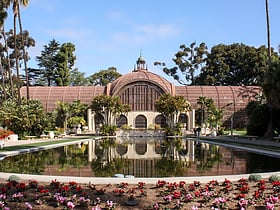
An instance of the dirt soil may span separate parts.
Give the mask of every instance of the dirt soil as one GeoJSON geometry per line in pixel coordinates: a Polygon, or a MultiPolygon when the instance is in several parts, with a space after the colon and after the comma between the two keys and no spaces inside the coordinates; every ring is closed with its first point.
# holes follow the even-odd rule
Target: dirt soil
{"type": "Polygon", "coordinates": [[[61,183],[53,180],[49,183],[39,183],[35,180],[20,181],[9,181],[1,180],[0,187],[1,191],[0,198],[0,209],[4,209],[4,205],[11,210],[18,209],[48,210],[57,209],[79,209],[83,210],[112,209],[120,210],[141,209],[145,210],[162,209],[184,209],[188,210],[219,209],[242,209],[242,207],[247,210],[255,209],[259,210],[272,209],[280,209],[280,203],[278,200],[280,197],[280,181],[270,182],[268,180],[254,181],[254,182],[244,179],[234,182],[225,179],[225,181],[219,183],[215,180],[211,180],[207,183],[202,183],[195,181],[191,184],[187,184],[183,181],[176,183],[168,183],[164,180],[160,180],[154,184],[148,184],[142,183],[134,184],[120,183],[116,185],[106,184],[108,185],[95,185],[94,183],[82,184],[73,182],[65,183],[61,183]],[[271,204],[275,208],[267,208],[271,204]]]}

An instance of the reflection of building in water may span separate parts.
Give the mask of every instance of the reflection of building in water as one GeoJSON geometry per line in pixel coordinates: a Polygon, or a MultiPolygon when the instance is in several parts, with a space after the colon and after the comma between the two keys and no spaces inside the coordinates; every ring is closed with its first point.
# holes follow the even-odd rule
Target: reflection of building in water
{"type": "MultiPolygon", "coordinates": [[[[173,160],[182,161],[186,163],[194,161],[194,142],[190,140],[184,139],[180,139],[180,147],[174,143],[176,139],[170,139],[170,141],[166,141],[165,139],[147,140],[144,138],[133,138],[135,139],[123,141],[116,140],[117,144],[109,149],[110,155],[108,155],[108,151],[104,152],[102,158],[105,164],[109,162],[115,158],[122,158],[127,160],[130,162],[129,167],[125,169],[125,173],[135,175],[141,177],[152,177],[156,176],[157,171],[155,167],[156,162],[164,157],[171,157],[173,160]]],[[[102,140],[94,140],[89,143],[89,161],[98,158],[96,147],[99,147],[102,140]]]]}
{"type": "MultiPolygon", "coordinates": [[[[235,151],[227,148],[214,145],[210,145],[206,143],[200,143],[185,139],[181,139],[179,143],[177,143],[175,138],[168,141],[163,140],[165,139],[143,138],[133,138],[131,139],[118,139],[115,141],[109,141],[113,144],[111,146],[105,145],[107,151],[103,151],[102,156],[96,153],[101,144],[102,140],[94,140],[88,143],[88,152],[92,154],[89,159],[91,161],[97,160],[99,157],[105,165],[116,158],[121,158],[129,162],[129,165],[122,169],[122,173],[132,175],[136,177],[160,177],[161,175],[158,168],[158,164],[165,164],[161,162],[163,158],[168,158],[176,162],[177,161],[182,163],[183,171],[184,172],[183,176],[199,176],[197,175],[209,176],[233,174],[243,174],[248,173],[248,161],[247,153],[242,151],[235,151]],[[177,146],[180,142],[180,147],[177,146]]],[[[78,168],[70,168],[62,171],[58,171],[59,165],[48,165],[42,174],[48,175],[77,176],[94,176],[95,173],[93,172],[89,162],[88,166],[82,166],[78,168]]]]}

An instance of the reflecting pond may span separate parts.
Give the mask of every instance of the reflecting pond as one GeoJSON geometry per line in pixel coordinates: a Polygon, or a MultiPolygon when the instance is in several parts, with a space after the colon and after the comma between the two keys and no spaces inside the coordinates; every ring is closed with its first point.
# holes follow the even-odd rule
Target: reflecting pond
{"type": "Polygon", "coordinates": [[[178,176],[202,176],[236,174],[268,172],[279,171],[280,167],[280,162],[278,158],[270,157],[215,145],[201,143],[191,140],[179,138],[172,138],[168,139],[158,138],[139,138],[126,139],[117,138],[109,138],[94,140],[88,143],[77,145],[71,145],[62,147],[9,157],[0,161],[0,172],[36,174],[45,175],[96,177],[110,177],[116,174],[132,175],[136,177],[155,177],[178,176]]]}

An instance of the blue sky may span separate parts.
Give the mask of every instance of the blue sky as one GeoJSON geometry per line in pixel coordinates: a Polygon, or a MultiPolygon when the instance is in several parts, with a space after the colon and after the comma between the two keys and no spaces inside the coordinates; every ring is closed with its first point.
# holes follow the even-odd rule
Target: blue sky
{"type": "MultiPolygon", "coordinates": [[[[23,26],[36,41],[36,46],[29,50],[30,59],[28,67],[38,68],[35,57],[41,53],[43,46],[48,44],[50,40],[54,39],[61,43],[72,42],[76,48],[75,54],[77,58],[75,66],[88,77],[97,71],[114,66],[122,75],[131,72],[140,53],[140,48],[150,71],[159,74],[172,81],[172,79],[163,74],[159,68],[153,65],[154,61],[165,62],[169,68],[173,66],[172,59],[182,43],[188,46],[192,42],[200,43],[205,42],[209,49],[213,46],[221,43],[225,44],[240,43],[257,47],[267,44],[266,31],[265,0],[181,0],[169,1],[143,0],[139,1],[131,0],[84,0],[80,1],[68,0],[54,0],[50,1],[34,0],[29,0],[29,6],[21,11],[23,26]]],[[[271,42],[271,46],[276,49],[280,43],[280,29],[279,25],[280,17],[280,0],[269,0],[270,8],[271,42]]],[[[10,12],[8,21],[12,22],[12,14],[10,12]]],[[[13,27],[10,23],[10,27],[6,25],[6,30],[13,27]]]]}

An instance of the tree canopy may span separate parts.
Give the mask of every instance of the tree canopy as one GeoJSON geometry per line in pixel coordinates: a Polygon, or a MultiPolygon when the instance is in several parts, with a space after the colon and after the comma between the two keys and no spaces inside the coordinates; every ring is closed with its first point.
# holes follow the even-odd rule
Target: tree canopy
{"type": "Polygon", "coordinates": [[[94,85],[105,86],[109,83],[112,82],[121,76],[123,76],[119,73],[118,73],[116,68],[114,67],[110,67],[106,70],[100,70],[99,72],[95,73],[89,77],[89,80],[90,84],[94,85]]]}
{"type": "Polygon", "coordinates": [[[182,96],[177,95],[173,96],[169,94],[164,94],[156,101],[155,105],[155,109],[159,112],[166,118],[168,126],[171,128],[172,128],[178,123],[179,117],[182,112],[186,112],[190,110],[191,108],[191,106],[189,102],[182,96]]]}
{"type": "MultiPolygon", "coordinates": [[[[235,86],[250,85],[261,85],[263,81],[265,73],[267,69],[268,55],[267,49],[264,45],[258,48],[242,44],[235,43],[230,45],[220,44],[212,47],[209,53],[205,42],[196,47],[194,42],[188,47],[181,45],[180,50],[175,54],[175,58],[172,59],[176,66],[170,68],[166,67],[165,63],[155,62],[154,65],[163,66],[162,71],[176,80],[181,84],[186,85],[231,85],[235,86]]],[[[278,59],[279,55],[276,53],[272,53],[272,59],[278,59]]]]}

